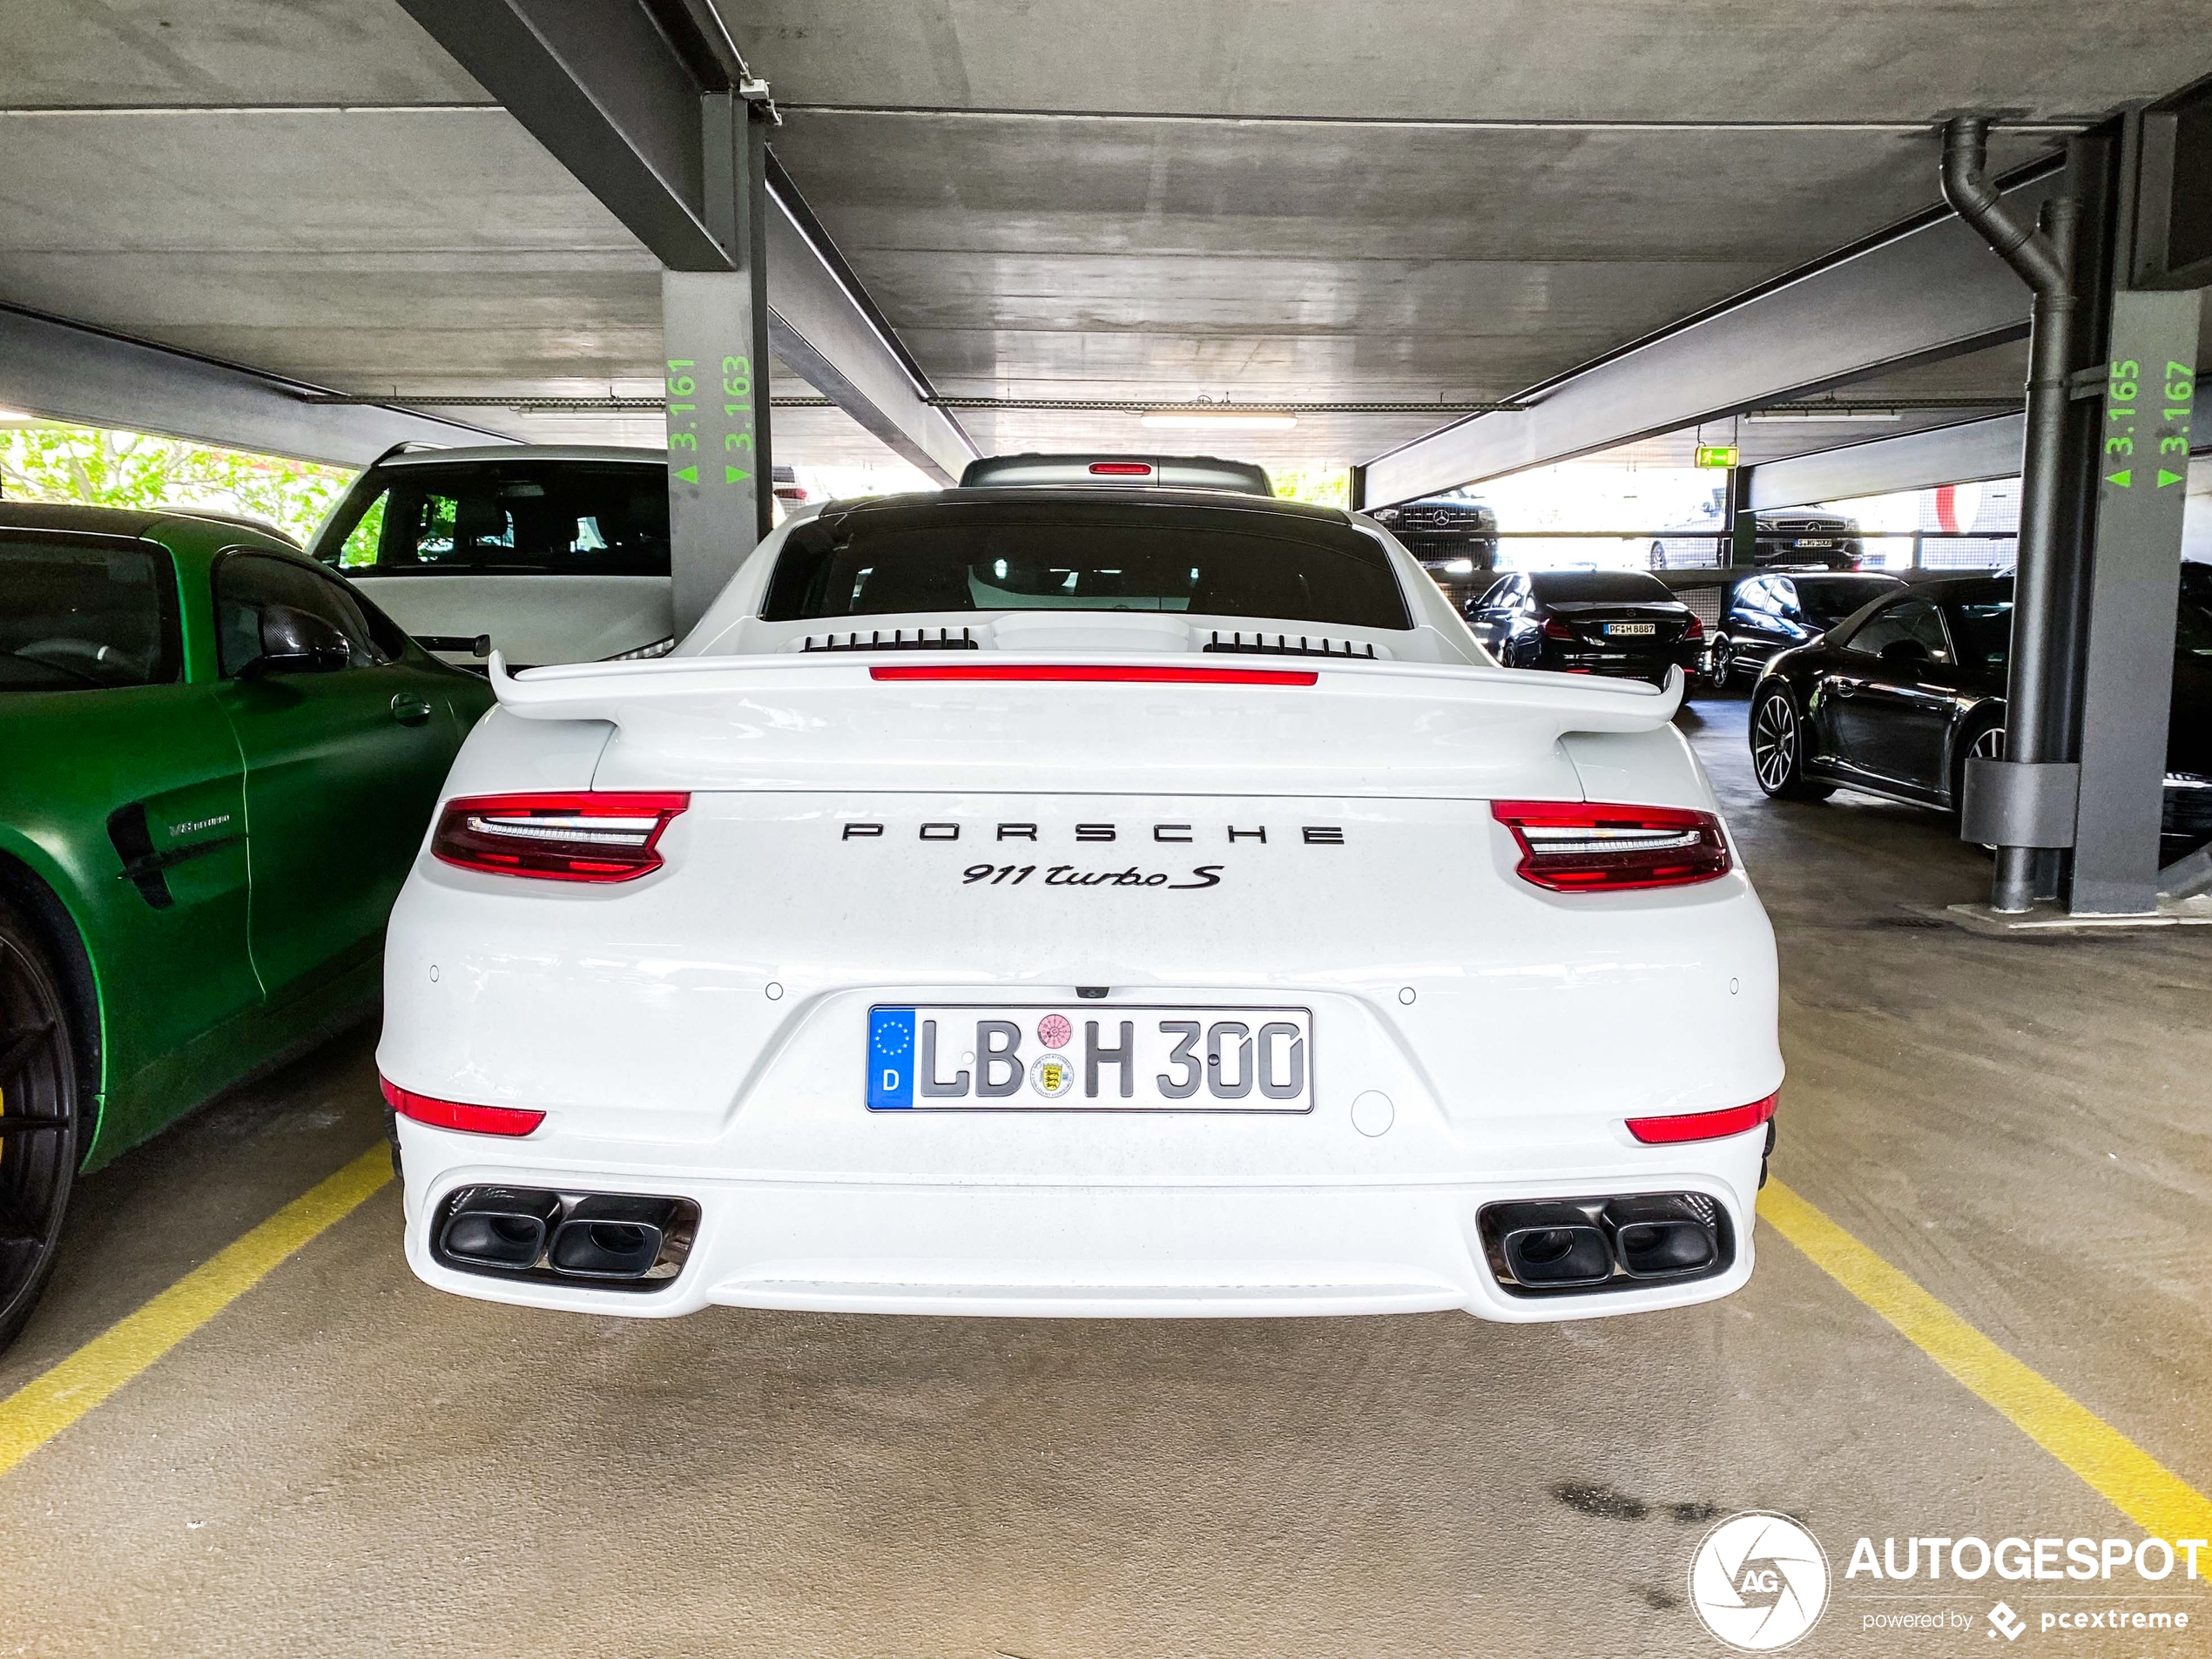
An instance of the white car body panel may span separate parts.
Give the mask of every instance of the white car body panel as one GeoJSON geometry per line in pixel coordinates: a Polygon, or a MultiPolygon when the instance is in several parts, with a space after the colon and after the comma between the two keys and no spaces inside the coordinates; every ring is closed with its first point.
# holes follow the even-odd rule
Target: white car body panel
{"type": "MultiPolygon", "coordinates": [[[[490,637],[490,647],[509,662],[536,665],[596,662],[667,639],[673,634],[672,581],[664,577],[604,575],[456,574],[354,576],[362,590],[412,637],[490,637]]],[[[473,652],[435,652],[448,664],[482,666],[473,652]]]]}
{"type": "Polygon", "coordinates": [[[1682,690],[1494,668],[1405,550],[1355,518],[1387,547],[1417,625],[1406,632],[1325,631],[1379,646],[1377,661],[1196,654],[1217,619],[1144,612],[896,617],[975,630],[981,648],[965,653],[799,651],[830,624],[762,624],[759,599],[787,527],[755,550],[693,634],[667,659],[492,677],[501,697],[456,761],[447,797],[543,789],[689,790],[651,875],[607,887],[515,878],[420,858],[390,921],[381,1072],[399,1087],[435,1098],[546,1112],[537,1131],[514,1140],[401,1120],[410,1264],[427,1282],[462,1295],[573,1311],[660,1318],[714,1305],[907,1312],[1157,1317],[1462,1310],[1509,1322],[1609,1315],[1712,1299],[1748,1278],[1765,1130],[1669,1146],[1636,1142],[1625,1119],[1742,1107],[1779,1087],[1776,962],[1769,923],[1743,871],[1672,890],[1560,894],[1517,877],[1518,850],[1491,799],[1597,800],[1716,811],[1712,791],[1671,721],[1682,690]],[[1062,1004],[1072,1020],[1138,1007],[1291,1006],[1312,1012],[1313,1108],[1309,1113],[867,1111],[864,1043],[873,1005],[1062,1004]],[[455,1270],[434,1257],[429,1231],[450,1194],[478,1184],[685,1197],[700,1206],[698,1236],[679,1276],[651,1293],[455,1270]],[[1512,1293],[1487,1259],[1476,1211],[1495,1201],[1656,1192],[1702,1193],[1730,1218],[1735,1260],[1718,1276],[1570,1296],[1512,1293]],[[943,663],[1311,671],[1311,685],[883,682],[873,669],[943,663]],[[1014,857],[1035,873],[1018,882],[966,877],[1014,857]]]}

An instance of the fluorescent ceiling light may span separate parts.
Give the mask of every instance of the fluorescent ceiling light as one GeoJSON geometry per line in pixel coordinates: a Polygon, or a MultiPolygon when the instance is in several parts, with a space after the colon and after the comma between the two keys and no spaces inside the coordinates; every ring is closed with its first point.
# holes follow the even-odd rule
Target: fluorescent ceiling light
{"type": "Polygon", "coordinates": [[[1777,410],[1748,414],[1742,418],[1751,423],[1806,421],[1853,423],[1894,423],[1902,420],[1899,411],[1817,410],[1777,410]]]}
{"type": "Polygon", "coordinates": [[[1140,415],[1140,425],[1157,429],[1232,429],[1278,431],[1291,429],[1297,425],[1297,417],[1289,414],[1222,410],[1154,411],[1140,415]]]}

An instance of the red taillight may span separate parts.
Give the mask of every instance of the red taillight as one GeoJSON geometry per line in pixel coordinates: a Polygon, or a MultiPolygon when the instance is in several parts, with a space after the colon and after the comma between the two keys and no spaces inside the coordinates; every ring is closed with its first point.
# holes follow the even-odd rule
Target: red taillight
{"type": "Polygon", "coordinates": [[[455,1103],[415,1094],[380,1077],[382,1093],[388,1103],[400,1115],[437,1128],[509,1136],[528,1136],[540,1126],[546,1114],[543,1111],[455,1103]]]}
{"type": "Polygon", "coordinates": [[[871,667],[871,678],[879,681],[1035,682],[1312,686],[1318,681],[1315,671],[1091,664],[935,664],[871,667]]]}
{"type": "Polygon", "coordinates": [[[1088,471],[1091,475],[1111,476],[1150,476],[1154,469],[1150,463],[1133,462],[1099,462],[1089,464],[1088,471]]]}
{"type": "Polygon", "coordinates": [[[441,861],[481,872],[581,882],[617,882],[636,879],[662,867],[658,844],[669,822],[689,807],[688,792],[577,792],[455,798],[445,804],[429,848],[441,861]]]}
{"type": "Polygon", "coordinates": [[[1637,1141],[1649,1144],[1660,1144],[1721,1138],[1743,1133],[1765,1124],[1775,1114],[1778,1096],[1773,1095],[1740,1107],[1684,1115],[1643,1117],[1627,1120],[1628,1130],[1637,1141]]]}
{"type": "Polygon", "coordinates": [[[1696,640],[1703,638],[1705,631],[1702,619],[1692,614],[1686,625],[1682,637],[1687,640],[1696,640]]]}
{"type": "Polygon", "coordinates": [[[1546,638],[1573,642],[1579,642],[1582,637],[1555,617],[1548,616],[1540,623],[1540,633],[1546,638]]]}
{"type": "Polygon", "coordinates": [[[1718,819],[1710,813],[1679,808],[1584,803],[1494,801],[1492,816],[1513,833],[1522,854],[1516,873],[1535,886],[1556,892],[1623,891],[1689,885],[1721,877],[1732,867],[1730,851],[1718,819]]]}

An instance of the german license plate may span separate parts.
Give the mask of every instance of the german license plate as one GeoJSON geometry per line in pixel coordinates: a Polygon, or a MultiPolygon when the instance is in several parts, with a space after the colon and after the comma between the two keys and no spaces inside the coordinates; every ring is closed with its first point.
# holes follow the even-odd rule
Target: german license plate
{"type": "Polygon", "coordinates": [[[1312,1015],[1305,1008],[1093,1006],[877,1006],[870,1009],[867,1057],[868,1109],[1093,1109],[1303,1113],[1313,1106],[1312,1015]]]}
{"type": "Polygon", "coordinates": [[[1835,543],[1832,538],[1798,538],[1796,543],[1797,547],[1806,549],[1825,549],[1832,547],[1835,543]]]}
{"type": "Polygon", "coordinates": [[[1605,625],[1604,633],[1609,637],[1640,637],[1652,636],[1656,631],[1656,624],[1649,623],[1609,623],[1605,625]]]}

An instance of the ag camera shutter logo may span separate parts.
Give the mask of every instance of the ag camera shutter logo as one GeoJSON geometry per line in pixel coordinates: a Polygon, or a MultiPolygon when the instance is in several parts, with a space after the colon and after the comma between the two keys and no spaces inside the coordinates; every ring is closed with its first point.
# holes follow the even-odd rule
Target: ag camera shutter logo
{"type": "Polygon", "coordinates": [[[1812,1631],[1824,1609],[1830,1592],[1830,1570],[1824,1551],[1811,1532],[1786,1516],[1752,1511],[1730,1517],[1711,1528],[1693,1555],[1689,1581],[1690,1603],[1709,1632],[1725,1645],[1743,1652],[1769,1652],[1788,1648],[1812,1631]]]}

